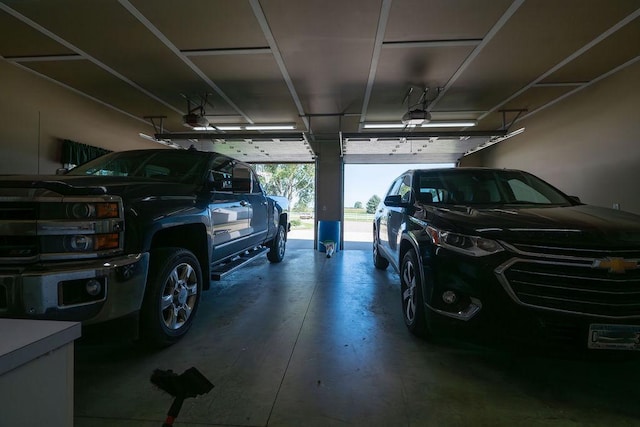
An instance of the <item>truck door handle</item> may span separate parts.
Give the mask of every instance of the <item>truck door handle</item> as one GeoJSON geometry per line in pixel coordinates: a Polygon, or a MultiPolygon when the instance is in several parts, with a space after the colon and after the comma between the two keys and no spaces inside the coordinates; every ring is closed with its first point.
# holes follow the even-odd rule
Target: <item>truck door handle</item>
{"type": "Polygon", "coordinates": [[[240,205],[244,207],[248,206],[250,204],[247,201],[243,200],[241,202],[240,200],[240,205]]]}

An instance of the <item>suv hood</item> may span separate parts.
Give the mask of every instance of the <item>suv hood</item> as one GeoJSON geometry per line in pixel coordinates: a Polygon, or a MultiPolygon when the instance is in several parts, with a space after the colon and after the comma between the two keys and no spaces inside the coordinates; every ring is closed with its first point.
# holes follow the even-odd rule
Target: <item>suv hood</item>
{"type": "Polygon", "coordinates": [[[478,209],[474,208],[453,206],[449,208],[441,208],[425,207],[429,221],[441,227],[466,234],[479,235],[484,237],[516,243],[521,242],[544,244],[557,244],[562,245],[583,243],[587,245],[613,243],[618,244],[622,243],[640,246],[640,216],[626,212],[601,207],[585,205],[558,207],[515,207],[511,206],[491,207],[478,209]]]}

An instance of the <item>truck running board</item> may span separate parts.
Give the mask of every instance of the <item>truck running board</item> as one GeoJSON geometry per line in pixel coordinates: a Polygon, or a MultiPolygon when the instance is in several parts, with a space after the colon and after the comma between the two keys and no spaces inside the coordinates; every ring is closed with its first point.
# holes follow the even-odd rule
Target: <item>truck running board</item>
{"type": "Polygon", "coordinates": [[[220,280],[227,275],[239,268],[253,261],[260,255],[268,251],[270,248],[262,247],[258,247],[253,249],[246,251],[239,255],[230,259],[229,261],[218,265],[212,268],[211,275],[211,280],[220,280]]]}

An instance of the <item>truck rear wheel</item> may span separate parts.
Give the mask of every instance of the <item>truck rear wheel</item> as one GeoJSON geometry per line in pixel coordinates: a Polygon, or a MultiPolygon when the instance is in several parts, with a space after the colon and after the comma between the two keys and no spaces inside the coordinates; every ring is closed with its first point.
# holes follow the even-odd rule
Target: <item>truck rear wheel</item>
{"type": "Polygon", "coordinates": [[[286,246],[286,231],[284,225],[280,224],[278,227],[277,233],[269,247],[270,249],[267,255],[268,260],[273,263],[277,263],[282,261],[284,257],[286,246]]]}
{"type": "Polygon", "coordinates": [[[150,271],[140,318],[142,337],[144,341],[157,346],[166,346],[174,343],[184,336],[190,328],[198,308],[203,287],[203,279],[200,265],[194,254],[186,249],[178,248],[160,248],[152,252],[150,264],[150,271]]]}

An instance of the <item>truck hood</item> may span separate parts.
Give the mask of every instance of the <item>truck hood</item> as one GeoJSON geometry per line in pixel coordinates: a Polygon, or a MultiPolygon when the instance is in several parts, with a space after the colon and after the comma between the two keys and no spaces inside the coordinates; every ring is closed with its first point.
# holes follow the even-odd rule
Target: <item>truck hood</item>
{"type": "Polygon", "coordinates": [[[601,207],[586,205],[547,207],[516,207],[505,205],[500,207],[476,208],[462,207],[438,208],[424,206],[430,221],[448,229],[457,230],[466,234],[480,235],[489,238],[514,242],[523,242],[539,244],[569,244],[602,245],[608,243],[619,245],[621,242],[636,246],[640,245],[640,216],[626,212],[601,207]]]}
{"type": "Polygon", "coordinates": [[[10,191],[12,196],[50,197],[111,194],[131,198],[155,196],[160,197],[182,195],[193,197],[195,189],[195,185],[168,182],[142,178],[88,176],[58,175],[8,176],[0,176],[0,194],[5,194],[10,191]]]}

